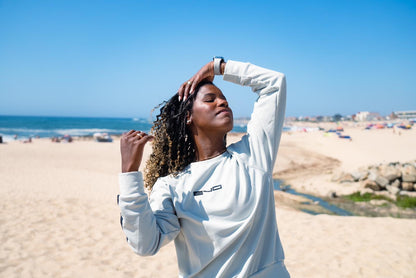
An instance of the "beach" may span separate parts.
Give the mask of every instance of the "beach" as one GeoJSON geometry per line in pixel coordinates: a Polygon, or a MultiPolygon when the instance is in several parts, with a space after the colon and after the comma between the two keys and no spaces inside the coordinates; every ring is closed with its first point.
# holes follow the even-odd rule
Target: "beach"
{"type": "MultiPolygon", "coordinates": [[[[110,143],[99,143],[92,140],[75,140],[71,143],[54,143],[45,138],[26,144],[16,141],[0,144],[0,192],[2,197],[0,219],[1,226],[0,277],[177,277],[178,273],[174,243],[164,246],[157,255],[152,257],[139,257],[128,247],[119,222],[119,209],[115,201],[118,193],[118,174],[120,170],[119,138],[110,143]]],[[[292,277],[416,277],[416,220],[385,217],[347,217],[322,214],[313,215],[302,212],[288,205],[293,197],[283,192],[275,192],[278,227],[286,258],[285,263],[292,277]]],[[[344,124],[344,133],[350,135],[352,140],[343,139],[318,131],[307,131],[285,132],[282,137],[277,161],[274,170],[274,177],[284,180],[297,190],[324,197],[332,192],[347,193],[354,191],[355,187],[331,182],[331,177],[335,171],[348,171],[371,164],[397,161],[404,162],[416,159],[416,129],[398,131],[390,129],[366,130],[361,126],[344,124]]],[[[236,142],[242,134],[228,134],[228,143],[236,142]]],[[[145,148],[145,159],[150,154],[151,146],[145,148]]]]}

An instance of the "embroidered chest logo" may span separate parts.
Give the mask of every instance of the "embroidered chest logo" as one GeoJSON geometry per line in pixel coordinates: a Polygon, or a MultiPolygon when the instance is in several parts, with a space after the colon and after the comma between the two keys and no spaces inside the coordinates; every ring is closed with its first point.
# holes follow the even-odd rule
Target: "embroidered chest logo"
{"type": "Polygon", "coordinates": [[[222,189],[222,185],[218,185],[211,187],[211,189],[210,190],[206,190],[194,191],[193,194],[195,196],[199,196],[205,194],[203,193],[207,193],[215,191],[222,189]]]}

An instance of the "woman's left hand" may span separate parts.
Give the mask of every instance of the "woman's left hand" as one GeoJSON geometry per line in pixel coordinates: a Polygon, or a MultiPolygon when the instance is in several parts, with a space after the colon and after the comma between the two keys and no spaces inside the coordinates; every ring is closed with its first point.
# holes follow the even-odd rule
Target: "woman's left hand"
{"type": "Polygon", "coordinates": [[[178,91],[179,98],[180,102],[181,100],[185,101],[194,91],[198,84],[203,80],[208,80],[212,82],[214,79],[215,74],[214,73],[214,65],[213,60],[205,65],[192,77],[189,80],[182,84],[178,91]]]}

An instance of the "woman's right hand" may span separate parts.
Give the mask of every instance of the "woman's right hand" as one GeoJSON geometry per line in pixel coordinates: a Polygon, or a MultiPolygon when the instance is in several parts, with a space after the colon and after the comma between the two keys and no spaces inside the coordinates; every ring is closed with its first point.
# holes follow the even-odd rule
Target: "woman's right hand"
{"type": "Polygon", "coordinates": [[[153,136],[152,136],[140,131],[131,130],[128,132],[123,134],[120,140],[120,146],[122,162],[122,173],[136,171],[138,171],[140,165],[142,160],[144,147],[146,143],[153,139],[153,136]]]}

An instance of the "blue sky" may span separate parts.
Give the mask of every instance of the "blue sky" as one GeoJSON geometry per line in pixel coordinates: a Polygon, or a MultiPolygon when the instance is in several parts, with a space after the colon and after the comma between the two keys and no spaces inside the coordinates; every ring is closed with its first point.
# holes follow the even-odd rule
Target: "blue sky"
{"type": "MultiPolygon", "coordinates": [[[[152,108],[175,93],[179,86],[215,55],[220,55],[228,59],[245,61],[286,73],[288,86],[287,116],[351,114],[361,111],[375,111],[384,115],[397,110],[416,110],[416,1],[169,1],[36,1],[0,0],[0,115],[33,115],[123,117],[148,117],[152,108]]],[[[217,78],[215,82],[228,98],[236,117],[249,116],[256,96],[247,89],[227,83],[217,78]]]]}

